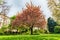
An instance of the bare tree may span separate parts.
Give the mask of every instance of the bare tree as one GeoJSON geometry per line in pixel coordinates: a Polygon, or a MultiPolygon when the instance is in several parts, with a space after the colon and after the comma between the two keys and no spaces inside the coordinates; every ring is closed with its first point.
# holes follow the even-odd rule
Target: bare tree
{"type": "Polygon", "coordinates": [[[1,1],[0,6],[0,8],[3,10],[0,10],[0,14],[3,15],[3,26],[7,15],[9,11],[9,7],[10,8],[7,4],[7,2],[3,1],[1,1]]]}

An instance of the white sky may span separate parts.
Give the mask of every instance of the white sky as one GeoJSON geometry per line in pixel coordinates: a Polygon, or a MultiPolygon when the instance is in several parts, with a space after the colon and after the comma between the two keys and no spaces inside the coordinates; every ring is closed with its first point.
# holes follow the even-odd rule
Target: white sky
{"type": "MultiPolygon", "coordinates": [[[[9,4],[11,7],[9,12],[8,15],[10,17],[14,15],[16,15],[16,13],[21,11],[23,7],[24,9],[26,2],[30,3],[30,0],[4,0],[8,2],[8,6],[9,4]]],[[[37,5],[41,6],[41,10],[42,10],[46,18],[50,17],[51,15],[51,14],[48,8],[47,4],[47,0],[32,0],[32,3],[35,5],[37,5]]]]}

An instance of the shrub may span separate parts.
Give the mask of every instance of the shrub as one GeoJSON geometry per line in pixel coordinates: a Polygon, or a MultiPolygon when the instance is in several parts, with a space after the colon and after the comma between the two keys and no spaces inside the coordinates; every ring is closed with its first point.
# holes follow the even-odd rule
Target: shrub
{"type": "Polygon", "coordinates": [[[34,35],[39,35],[40,34],[39,30],[34,30],[34,34],[33,32],[34,35]]]}
{"type": "Polygon", "coordinates": [[[45,30],[41,29],[37,30],[38,29],[34,30],[34,35],[44,34],[45,33],[49,33],[45,30]]]}
{"type": "Polygon", "coordinates": [[[55,26],[54,31],[56,33],[60,33],[60,26],[55,26]]]}
{"type": "Polygon", "coordinates": [[[8,28],[8,25],[3,25],[5,26],[2,26],[0,30],[0,34],[4,34],[4,30],[5,32],[8,28]]]}

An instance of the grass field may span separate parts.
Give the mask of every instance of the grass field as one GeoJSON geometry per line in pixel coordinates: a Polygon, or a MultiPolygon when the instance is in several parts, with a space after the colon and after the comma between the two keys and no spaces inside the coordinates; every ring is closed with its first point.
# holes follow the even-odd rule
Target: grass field
{"type": "Polygon", "coordinates": [[[39,35],[10,35],[0,36],[0,40],[60,40],[60,34],[43,34],[39,35]]]}

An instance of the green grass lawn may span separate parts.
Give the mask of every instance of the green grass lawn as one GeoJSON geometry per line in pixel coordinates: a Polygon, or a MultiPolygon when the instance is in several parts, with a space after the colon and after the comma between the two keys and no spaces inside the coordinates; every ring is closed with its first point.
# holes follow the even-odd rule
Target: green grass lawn
{"type": "Polygon", "coordinates": [[[10,35],[0,36],[0,40],[60,40],[60,34],[43,34],[39,35],[10,35]]]}

